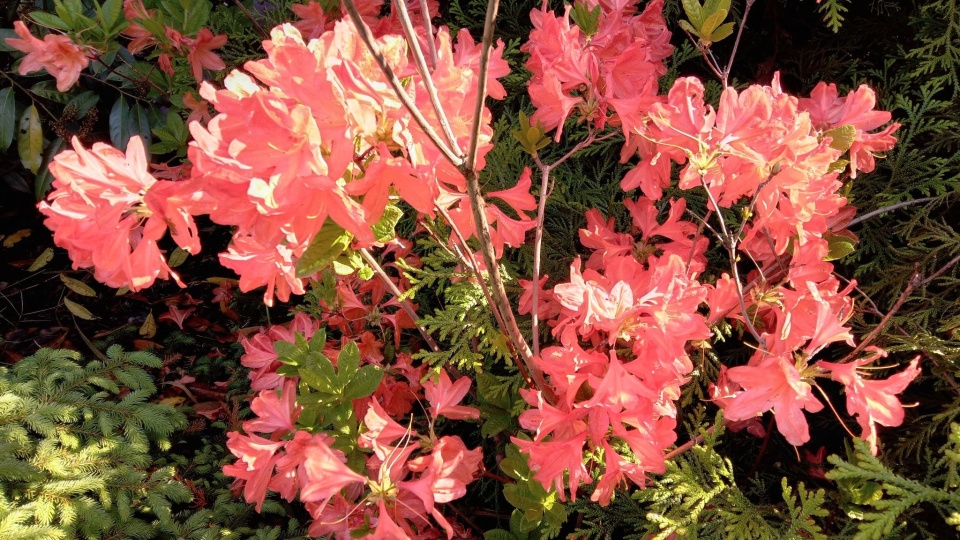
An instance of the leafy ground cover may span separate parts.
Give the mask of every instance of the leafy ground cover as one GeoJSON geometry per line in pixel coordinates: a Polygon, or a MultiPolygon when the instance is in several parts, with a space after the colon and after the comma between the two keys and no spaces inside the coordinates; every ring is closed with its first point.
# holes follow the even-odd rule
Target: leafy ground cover
{"type": "MultiPolygon", "coordinates": [[[[566,35],[548,25],[564,6],[509,2],[499,7],[490,94],[481,140],[494,142],[476,179],[489,200],[497,264],[485,262],[481,237],[458,240],[453,228],[479,229],[468,215],[469,167],[460,180],[433,186],[451,173],[436,150],[423,161],[396,141],[432,147],[344,24],[333,52],[364,59],[335,79],[364,103],[350,114],[386,110],[340,148],[323,146],[324,160],[350,154],[340,165],[353,186],[340,203],[363,220],[334,213],[316,223],[288,275],[270,279],[266,294],[239,246],[264,230],[228,213],[241,210],[245,194],[216,209],[200,196],[194,223],[204,249],[191,249],[186,216],[155,206],[201,175],[180,168],[185,158],[210,179],[237,164],[226,161],[209,118],[241,113],[242,81],[230,71],[266,56],[261,43],[280,22],[294,21],[303,37],[321,37],[345,13],[337,3],[75,2],[7,5],[0,37],[27,40],[17,24],[60,48],[59,64],[38,53],[33,70],[14,41],[2,52],[0,278],[0,428],[0,538],[297,538],[309,536],[544,538],[946,538],[956,536],[960,334],[957,287],[958,83],[960,12],[954,2],[850,4],[837,0],[815,3],[652,3],[578,2],[571,6],[566,35]],[[80,248],[81,228],[54,240],[37,207],[70,166],[49,167],[74,138],[99,156],[112,155],[98,141],[135,153],[141,144],[166,192],[143,202],[142,223],[163,214],[174,237],[155,238],[164,261],[149,278],[175,272],[183,285],[158,279],[149,289],[136,270],[77,257],[111,243],[107,229],[80,248]],[[689,105],[701,121],[711,108],[753,127],[782,93],[814,97],[805,114],[820,117],[812,150],[763,158],[766,167],[746,199],[710,174],[757,148],[728,149],[679,118],[689,105]],[[783,171],[807,171],[821,165],[835,184],[817,190],[814,205],[844,197],[857,211],[822,229],[804,225],[826,250],[804,260],[790,232],[749,236],[764,187],[783,171]],[[647,50],[627,59],[635,73],[597,83],[554,59],[557,35],[581,37],[574,49],[615,59],[623,48],[598,46],[619,15],[647,50]],[[660,387],[629,368],[661,354],[648,323],[622,314],[659,296],[675,298],[663,336],[683,336],[660,387]],[[788,259],[834,277],[809,280],[817,286],[778,285],[777,268],[788,259]],[[734,269],[742,290],[725,303],[705,297],[734,269]],[[779,345],[789,351],[785,378],[781,385],[767,353],[779,345]],[[660,104],[624,115],[627,89],[660,104]],[[858,103],[860,119],[837,122],[840,99],[858,103]],[[555,182],[539,213],[537,194],[544,170],[555,182]],[[570,350],[582,351],[566,374],[543,358],[563,360],[570,350]],[[835,310],[802,333],[803,318],[828,305],[835,310]],[[416,325],[390,287],[399,287],[416,306],[416,325]],[[503,277],[477,280],[476,266],[497,266],[503,277]],[[665,288],[630,281],[682,276],[665,288]],[[870,345],[884,348],[886,359],[856,356],[870,345]],[[459,201],[432,212],[439,191],[459,201]],[[893,148],[872,141],[870,133],[896,137],[893,148]],[[378,184],[372,170],[401,170],[378,184]],[[777,287],[758,289],[756,271],[777,287]],[[207,133],[203,152],[186,149],[207,133]],[[531,298],[535,274],[547,280],[531,298]],[[509,310],[494,289],[502,282],[509,310]],[[211,130],[190,132],[192,120],[211,130]],[[820,360],[816,378],[804,370],[820,360]]],[[[435,30],[447,24],[461,51],[443,83],[466,77],[456,92],[440,84],[458,143],[466,152],[487,2],[429,3],[435,30]]],[[[257,76],[319,117],[337,101],[319,79],[306,91],[267,71],[290,69],[277,54],[257,76]]],[[[432,106],[412,57],[387,55],[424,112],[432,106]]],[[[377,5],[361,13],[378,36],[403,34],[397,7],[377,5]]],[[[274,53],[301,54],[290,29],[272,37],[274,53]]],[[[668,362],[639,368],[662,374],[668,362]]]]}

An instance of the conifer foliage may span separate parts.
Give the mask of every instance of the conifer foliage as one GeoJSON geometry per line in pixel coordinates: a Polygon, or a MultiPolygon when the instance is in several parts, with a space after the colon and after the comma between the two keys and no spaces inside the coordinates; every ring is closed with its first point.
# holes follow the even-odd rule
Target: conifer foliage
{"type": "Polygon", "coordinates": [[[153,538],[157,524],[169,524],[172,504],[190,501],[190,490],[175,480],[173,468],[152,468],[151,450],[170,448],[169,436],[186,423],[184,417],[172,407],[147,401],[157,390],[146,368],[160,367],[160,359],[145,352],[126,353],[116,346],[110,348],[103,359],[82,364],[80,355],[72,351],[44,349],[8,368],[0,369],[0,539],[153,538]]]}

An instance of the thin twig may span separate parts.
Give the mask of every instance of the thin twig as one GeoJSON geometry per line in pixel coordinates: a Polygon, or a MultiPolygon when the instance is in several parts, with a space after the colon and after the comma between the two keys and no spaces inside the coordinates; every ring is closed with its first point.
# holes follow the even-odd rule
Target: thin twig
{"type": "Polygon", "coordinates": [[[535,235],[533,257],[532,298],[531,322],[532,326],[532,351],[534,356],[538,356],[540,352],[539,335],[539,315],[538,311],[539,302],[541,257],[546,204],[548,193],[552,191],[552,183],[550,179],[550,174],[554,168],[563,163],[577,152],[595,141],[595,132],[591,129],[588,137],[576,145],[568,152],[556,161],[550,164],[544,164],[535,152],[533,156],[535,163],[541,171],[541,183],[538,201],[538,208],[535,229],[535,235]]]}
{"type": "Polygon", "coordinates": [[[464,169],[475,172],[480,136],[482,128],[482,113],[484,108],[487,90],[487,74],[489,66],[489,58],[493,42],[495,22],[499,5],[499,0],[488,0],[481,46],[480,64],[478,73],[476,102],[473,117],[472,131],[468,148],[464,169]]]}
{"type": "Polygon", "coordinates": [[[689,441],[671,451],[665,455],[664,460],[670,460],[687,451],[704,440],[706,435],[712,434],[714,430],[714,426],[710,426],[703,434],[698,434],[689,441]]]}
{"type": "Polygon", "coordinates": [[[548,402],[555,403],[556,397],[551,387],[548,386],[542,372],[533,360],[533,354],[518,326],[503,284],[503,279],[499,269],[499,262],[495,255],[490,234],[490,226],[485,213],[485,203],[479,188],[479,177],[476,165],[487,84],[487,74],[493,38],[495,21],[499,4],[498,0],[488,0],[481,50],[477,87],[477,99],[473,117],[472,131],[466,159],[460,168],[466,179],[468,194],[475,223],[476,234],[490,279],[493,299],[501,314],[504,324],[503,328],[519,353],[537,389],[541,391],[548,402]]]}
{"type": "Polygon", "coordinates": [[[873,341],[887,325],[893,317],[908,299],[915,288],[923,284],[919,271],[916,267],[915,270],[903,291],[889,311],[882,319],[878,325],[866,336],[856,348],[845,356],[839,363],[843,363],[851,361],[873,341]]]}
{"type": "MultiPolygon", "coordinates": [[[[166,98],[169,99],[169,93],[151,80],[148,76],[140,79],[134,79],[118,71],[104,61],[98,53],[92,56],[92,58],[104,66],[110,73],[128,81],[136,85],[146,82],[147,84],[166,98]]],[[[114,88],[122,94],[126,95],[136,100],[142,99],[124,91],[119,88],[114,88]]]]}
{"type": "MultiPolygon", "coordinates": [[[[547,194],[548,189],[552,190],[552,186],[549,187],[551,166],[542,166],[541,171],[541,183],[538,204],[538,211],[536,221],[533,260],[531,321],[532,353],[536,356],[540,355],[539,330],[539,301],[541,256],[547,194]]],[[[539,163],[539,158],[534,157],[539,163]]]]}
{"type": "Polygon", "coordinates": [[[722,74],[722,81],[724,87],[728,86],[728,78],[731,71],[741,38],[747,19],[750,10],[755,1],[756,0],[746,0],[746,2],[743,16],[741,20],[732,50],[727,65],[722,74]]]}
{"type": "MultiPolygon", "coordinates": [[[[27,89],[18,83],[9,75],[3,70],[0,70],[0,75],[1,75],[10,81],[13,86],[15,86],[25,93],[32,96],[33,94],[27,89]]],[[[59,115],[55,115],[40,101],[31,97],[33,104],[38,105],[46,112],[49,117],[53,118],[58,118],[59,115]]]]}
{"type": "Polygon", "coordinates": [[[438,352],[440,349],[436,342],[423,326],[418,323],[419,318],[408,300],[401,300],[403,294],[378,262],[365,247],[359,250],[362,257],[373,269],[390,291],[396,298],[401,307],[407,314],[415,325],[419,332],[433,352],[438,352]]]}
{"type": "Polygon", "coordinates": [[[873,217],[901,208],[930,201],[940,197],[926,197],[924,198],[916,199],[905,201],[881,208],[872,211],[857,217],[848,223],[846,227],[849,228],[873,217]]]}
{"type": "Polygon", "coordinates": [[[243,13],[246,17],[254,26],[261,35],[263,37],[266,39],[270,37],[268,32],[266,32],[259,22],[255,19],[250,11],[242,4],[241,0],[233,0],[236,5],[243,13]]]}
{"type": "Polygon", "coordinates": [[[721,70],[710,57],[707,53],[707,45],[704,44],[684,29],[684,31],[695,47],[701,54],[712,72],[722,81],[724,80],[721,70]]]}
{"type": "Polygon", "coordinates": [[[758,470],[769,443],[771,437],[773,425],[775,419],[775,415],[771,415],[766,424],[764,437],[760,448],[757,453],[755,460],[751,468],[746,475],[745,478],[752,478],[758,470]]]}
{"type": "Polygon", "coordinates": [[[431,61],[431,68],[435,69],[438,61],[438,57],[433,35],[433,31],[430,11],[429,10],[429,5],[427,0],[420,0],[421,13],[423,18],[423,22],[428,38],[427,43],[431,61]]]}
{"type": "Polygon", "coordinates": [[[710,201],[716,211],[722,234],[724,238],[723,243],[727,249],[730,260],[730,268],[737,290],[739,303],[744,322],[750,333],[757,341],[760,348],[766,350],[765,340],[760,336],[753,323],[747,315],[747,311],[744,299],[744,290],[741,282],[737,265],[737,239],[731,236],[727,229],[720,207],[716,199],[710,190],[702,175],[700,179],[710,201]]]}
{"type": "Polygon", "coordinates": [[[924,286],[931,282],[945,272],[950,268],[960,262],[960,254],[944,265],[938,270],[920,282],[920,286],[924,286]]]}
{"type": "MultiPolygon", "coordinates": [[[[452,131],[449,121],[441,105],[434,82],[420,46],[418,37],[411,21],[404,1],[394,2],[406,37],[412,51],[419,70],[423,78],[423,82],[432,106],[435,111],[442,130],[453,151],[459,154],[463,154],[452,131]]],[[[432,43],[433,39],[432,34],[427,36],[427,42],[432,43]]]]}
{"type": "Polygon", "coordinates": [[[403,87],[402,83],[386,60],[376,43],[369,28],[363,20],[353,0],[343,0],[343,4],[347,11],[357,31],[368,50],[383,73],[400,101],[412,116],[416,122],[434,144],[451,164],[458,168],[463,167],[463,160],[450,149],[424,117],[403,87]]]}

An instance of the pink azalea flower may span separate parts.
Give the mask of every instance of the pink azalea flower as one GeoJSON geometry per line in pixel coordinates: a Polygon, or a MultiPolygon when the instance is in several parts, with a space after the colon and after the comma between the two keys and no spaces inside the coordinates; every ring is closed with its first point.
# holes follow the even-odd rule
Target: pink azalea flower
{"type": "Polygon", "coordinates": [[[246,502],[255,504],[258,512],[260,511],[276,466],[281,457],[277,452],[284,446],[284,442],[276,442],[254,435],[243,435],[238,432],[228,432],[227,447],[239,460],[223,467],[224,474],[237,478],[244,486],[243,492],[246,502]]]}
{"type": "Polygon", "coordinates": [[[192,74],[198,82],[203,80],[202,70],[205,68],[215,71],[225,69],[225,64],[213,50],[221,47],[227,43],[227,35],[214,35],[208,28],[202,28],[195,39],[187,40],[186,45],[188,52],[187,57],[191,67],[192,74]]]}
{"type": "Polygon", "coordinates": [[[456,383],[452,383],[445,370],[441,370],[438,384],[429,379],[423,383],[424,395],[430,404],[429,413],[435,418],[442,416],[456,420],[470,419],[477,420],[480,414],[479,410],[471,407],[457,405],[470,389],[471,381],[469,377],[462,377],[456,383]]]}
{"type": "Polygon", "coordinates": [[[75,85],[79,79],[81,71],[87,67],[89,61],[83,48],[74,43],[68,36],[57,34],[47,34],[42,41],[31,35],[25,24],[21,21],[14,21],[14,31],[21,39],[9,38],[5,40],[8,45],[22,52],[27,53],[21,62],[18,70],[21,75],[44,69],[57,79],[57,91],[65,92],[75,85]]]}
{"type": "MultiPolygon", "coordinates": [[[[135,291],[151,286],[157,278],[165,279],[171,277],[179,282],[177,275],[170,269],[157,244],[167,231],[168,213],[150,194],[155,189],[161,190],[171,183],[158,180],[150,175],[143,145],[139,137],[132,137],[125,153],[99,142],[87,151],[76,138],[72,142],[74,150],[59,153],[50,167],[54,179],[53,192],[38,208],[47,218],[44,224],[54,232],[55,243],[67,250],[75,268],[93,268],[95,279],[117,289],[126,286],[135,291]]],[[[172,216],[168,219],[183,224],[174,233],[174,239],[189,252],[199,249],[192,220],[189,216],[172,216]]]]}
{"type": "Polygon", "coordinates": [[[285,380],[280,396],[275,390],[263,390],[250,403],[251,410],[257,415],[256,419],[243,422],[243,429],[247,432],[269,433],[281,436],[296,429],[295,424],[302,408],[296,405],[297,389],[297,381],[289,378],[285,380]]]}
{"type": "Polygon", "coordinates": [[[889,427],[899,426],[904,421],[904,408],[895,395],[903,392],[906,388],[919,374],[918,359],[913,359],[906,369],[885,379],[865,379],[857,369],[873,361],[877,356],[844,364],[838,364],[821,361],[817,365],[829,371],[833,379],[845,385],[847,412],[855,416],[863,431],[861,437],[868,442],[872,453],[877,454],[877,424],[889,427]]]}
{"type": "Polygon", "coordinates": [[[734,397],[724,409],[725,418],[732,421],[741,421],[748,420],[769,410],[773,410],[778,429],[790,444],[800,446],[810,439],[809,428],[803,413],[804,409],[810,412],[819,412],[824,405],[813,395],[810,384],[803,380],[799,372],[789,357],[770,355],[764,356],[761,350],[761,360],[754,365],[741,366],[728,369],[727,374],[730,381],[741,385],[745,390],[734,397]]]}

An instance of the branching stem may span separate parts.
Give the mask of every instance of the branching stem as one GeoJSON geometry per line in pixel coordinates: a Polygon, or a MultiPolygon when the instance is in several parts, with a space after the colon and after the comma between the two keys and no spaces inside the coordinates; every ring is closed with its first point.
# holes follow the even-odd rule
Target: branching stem
{"type": "Polygon", "coordinates": [[[540,355],[539,332],[539,316],[538,311],[540,287],[540,274],[543,234],[546,202],[553,187],[550,175],[554,168],[560,165],[570,158],[577,152],[590,145],[596,140],[595,132],[591,129],[587,137],[568,152],[551,164],[544,164],[537,154],[532,155],[537,166],[541,171],[541,184],[538,199],[538,208],[535,229],[535,235],[533,257],[532,294],[532,308],[531,312],[532,330],[532,351],[535,356],[540,355]]]}
{"type": "MultiPolygon", "coordinates": [[[[858,354],[864,350],[881,332],[909,298],[915,288],[924,284],[918,268],[915,269],[911,277],[903,291],[889,311],[882,319],[878,325],[868,334],[854,350],[847,354],[839,363],[845,363],[854,360],[858,354]]],[[[957,260],[960,260],[959,256],[957,260]]]]}
{"type": "MultiPolygon", "coordinates": [[[[430,102],[436,114],[442,130],[451,148],[457,153],[461,153],[457,140],[451,129],[449,121],[441,105],[433,79],[420,45],[419,40],[410,18],[404,1],[394,2],[406,37],[422,77],[430,102]]],[[[432,33],[426,36],[428,43],[433,43],[432,33]]]]}
{"type": "Polygon", "coordinates": [[[751,334],[757,340],[759,348],[766,350],[765,340],[760,335],[753,323],[747,315],[747,311],[744,299],[744,289],[740,279],[737,261],[738,259],[736,250],[739,239],[731,235],[727,229],[724,218],[717,201],[702,175],[700,179],[702,185],[706,192],[710,202],[716,211],[723,239],[723,243],[727,250],[730,261],[730,268],[733,279],[737,289],[737,294],[741,311],[745,325],[751,334]]]}
{"type": "Polygon", "coordinates": [[[429,333],[418,321],[419,319],[409,300],[401,300],[403,294],[378,262],[366,248],[358,250],[365,262],[372,267],[374,271],[391,292],[396,298],[401,307],[407,314],[416,326],[419,332],[433,352],[437,352],[440,350],[438,345],[429,333]]]}
{"type": "Polygon", "coordinates": [[[376,43],[369,28],[363,20],[353,0],[343,0],[343,4],[347,11],[361,39],[373,57],[378,66],[384,74],[397,97],[412,116],[418,125],[451,164],[458,168],[463,167],[463,159],[446,144],[429,124],[405,90],[401,82],[386,60],[376,43]]]}
{"type": "Polygon", "coordinates": [[[728,87],[728,79],[732,69],[743,31],[745,27],[748,15],[755,1],[756,0],[746,0],[746,2],[743,16],[739,25],[734,44],[727,64],[722,73],[721,79],[724,87],[728,87]]]}
{"type": "Polygon", "coordinates": [[[939,197],[924,197],[926,198],[914,199],[905,201],[881,208],[872,211],[857,217],[847,224],[847,229],[874,217],[897,209],[923,203],[937,199],[939,197]]]}

